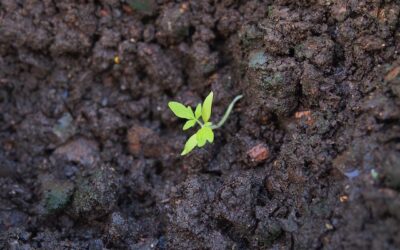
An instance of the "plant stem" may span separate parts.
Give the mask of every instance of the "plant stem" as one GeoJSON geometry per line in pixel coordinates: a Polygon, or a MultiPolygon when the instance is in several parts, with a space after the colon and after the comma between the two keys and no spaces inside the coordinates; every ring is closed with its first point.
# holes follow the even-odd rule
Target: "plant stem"
{"type": "Polygon", "coordinates": [[[202,122],[197,119],[196,118],[196,122],[202,127],[204,126],[202,122]]]}
{"type": "Polygon", "coordinates": [[[216,125],[211,126],[211,129],[217,129],[221,127],[225,123],[229,116],[236,102],[240,100],[243,96],[244,95],[239,95],[234,98],[234,99],[229,105],[226,111],[218,124],[216,125]]]}

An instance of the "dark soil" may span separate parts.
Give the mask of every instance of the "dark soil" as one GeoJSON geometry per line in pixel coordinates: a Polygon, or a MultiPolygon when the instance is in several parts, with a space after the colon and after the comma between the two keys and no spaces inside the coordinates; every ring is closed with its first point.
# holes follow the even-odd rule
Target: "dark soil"
{"type": "Polygon", "coordinates": [[[194,0],[190,1],[154,0],[62,0],[0,0],[0,249],[343,249],[400,249],[400,59],[400,2],[396,0],[194,0]],[[167,108],[168,101],[177,100],[193,106],[202,100],[211,90],[215,92],[214,121],[218,121],[231,100],[238,94],[244,94],[225,126],[216,132],[215,142],[184,157],[179,155],[190,133],[181,131],[182,123],[167,108]]]}

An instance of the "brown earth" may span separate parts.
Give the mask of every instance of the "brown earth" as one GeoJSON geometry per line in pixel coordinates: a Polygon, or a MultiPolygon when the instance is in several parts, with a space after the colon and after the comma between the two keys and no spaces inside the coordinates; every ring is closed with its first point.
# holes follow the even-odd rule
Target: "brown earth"
{"type": "Polygon", "coordinates": [[[182,1],[160,0],[62,0],[0,0],[0,249],[308,249],[400,249],[400,59],[400,2],[396,0],[204,0],[182,1]],[[168,101],[177,100],[193,106],[202,100],[212,89],[215,94],[213,120],[218,121],[231,100],[238,94],[244,94],[227,123],[217,131],[214,143],[183,157],[179,155],[189,134],[181,130],[182,123],[167,108],[168,101]]]}

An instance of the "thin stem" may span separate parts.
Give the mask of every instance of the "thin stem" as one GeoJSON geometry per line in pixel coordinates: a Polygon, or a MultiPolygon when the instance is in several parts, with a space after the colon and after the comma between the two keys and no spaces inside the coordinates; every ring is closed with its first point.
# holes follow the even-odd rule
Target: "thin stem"
{"type": "Polygon", "coordinates": [[[229,105],[226,111],[218,124],[216,125],[211,126],[211,129],[217,129],[221,127],[225,123],[229,116],[236,102],[240,100],[243,96],[244,95],[239,95],[234,98],[234,99],[229,105]]]}
{"type": "Polygon", "coordinates": [[[202,122],[197,119],[196,118],[196,122],[202,127],[204,126],[202,122]]]}

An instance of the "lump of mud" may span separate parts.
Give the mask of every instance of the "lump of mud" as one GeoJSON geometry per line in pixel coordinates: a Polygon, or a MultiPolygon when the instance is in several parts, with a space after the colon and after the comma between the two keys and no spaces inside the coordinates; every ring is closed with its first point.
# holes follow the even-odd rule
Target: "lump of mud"
{"type": "Polygon", "coordinates": [[[209,162],[211,157],[212,157],[212,146],[208,144],[208,148],[211,148],[209,149],[202,149],[202,148],[198,150],[189,157],[185,158],[182,163],[183,163],[183,167],[189,172],[187,173],[194,173],[203,171],[207,171],[208,163],[209,162]]]}
{"type": "Polygon", "coordinates": [[[154,131],[149,128],[141,126],[135,125],[129,129],[127,135],[128,145],[128,149],[131,154],[138,157],[142,154],[147,157],[152,157],[160,155],[160,150],[159,143],[160,139],[158,135],[154,131]]]}
{"type": "Polygon", "coordinates": [[[385,80],[387,82],[388,82],[391,89],[392,93],[398,97],[400,97],[400,62],[396,62],[388,68],[386,73],[385,80]]]}
{"type": "Polygon", "coordinates": [[[81,164],[85,166],[90,166],[98,160],[98,146],[96,142],[82,138],[78,138],[67,143],[56,149],[54,153],[55,157],[68,161],[81,164]]]}
{"type": "Polygon", "coordinates": [[[256,185],[255,178],[244,172],[243,174],[232,174],[225,182],[222,188],[220,188],[212,205],[212,216],[229,230],[233,230],[238,235],[242,237],[247,236],[256,225],[256,220],[253,214],[255,198],[253,190],[256,185]]]}
{"type": "Polygon", "coordinates": [[[24,230],[25,229],[19,228],[18,227],[10,230],[0,230],[0,249],[15,250],[29,250],[34,249],[29,245],[31,244],[26,243],[32,235],[32,233],[24,230]]]}
{"type": "Polygon", "coordinates": [[[110,167],[102,166],[88,176],[82,176],[77,180],[76,187],[71,206],[70,212],[73,217],[78,218],[83,218],[91,220],[101,217],[111,212],[116,204],[117,197],[118,181],[113,170],[110,167]]]}
{"type": "Polygon", "coordinates": [[[280,116],[288,116],[297,108],[299,97],[299,84],[301,71],[297,62],[292,58],[273,58],[261,50],[252,51],[249,56],[249,64],[246,75],[246,79],[248,79],[248,85],[247,94],[252,97],[252,99],[255,104],[264,106],[267,110],[280,116]]]}
{"type": "Polygon", "coordinates": [[[262,163],[267,160],[270,156],[270,151],[268,147],[264,144],[262,143],[260,143],[250,148],[247,152],[248,159],[247,164],[251,166],[256,166],[262,163]]]}
{"type": "Polygon", "coordinates": [[[393,188],[397,190],[400,190],[400,154],[398,151],[392,150],[389,152],[385,152],[384,155],[385,155],[384,159],[381,159],[381,167],[383,168],[384,180],[385,185],[389,187],[393,188]]]}
{"type": "Polygon", "coordinates": [[[27,224],[29,220],[29,216],[27,214],[17,210],[11,211],[7,211],[2,209],[1,211],[0,209],[0,235],[1,235],[3,231],[4,233],[8,228],[17,227],[15,228],[22,227],[27,224]]]}
{"type": "Polygon", "coordinates": [[[45,187],[44,186],[45,191],[43,199],[44,199],[44,206],[46,210],[47,213],[54,213],[60,211],[66,207],[70,201],[73,193],[74,187],[72,183],[64,181],[54,181],[47,183],[45,187]]]}
{"type": "Polygon", "coordinates": [[[390,98],[383,94],[376,91],[367,96],[364,101],[364,105],[362,107],[363,110],[368,111],[379,120],[392,120],[399,119],[400,117],[400,111],[398,103],[394,100],[390,98]]]}
{"type": "Polygon", "coordinates": [[[310,105],[317,105],[320,97],[324,92],[323,90],[334,84],[329,79],[325,79],[323,72],[311,63],[305,62],[303,65],[303,71],[300,82],[301,84],[301,93],[306,97],[303,101],[310,105]]]}
{"type": "Polygon", "coordinates": [[[320,36],[316,37],[311,37],[301,44],[295,48],[295,53],[298,58],[307,59],[313,64],[320,67],[328,68],[332,65],[334,58],[334,42],[327,36],[320,36]]]}
{"type": "Polygon", "coordinates": [[[74,119],[71,115],[70,113],[66,112],[58,119],[56,124],[53,127],[53,132],[58,138],[60,142],[61,143],[65,143],[68,139],[74,135],[76,131],[76,127],[74,123],[74,119]]]}
{"type": "Polygon", "coordinates": [[[189,76],[189,81],[193,87],[202,91],[204,89],[205,83],[210,75],[218,69],[219,57],[219,53],[211,48],[208,43],[201,41],[196,41],[190,46],[180,46],[181,51],[187,59],[185,62],[185,67],[184,69],[189,76]]]}
{"type": "Polygon", "coordinates": [[[377,146],[374,141],[375,140],[369,139],[364,140],[358,139],[353,141],[353,143],[344,151],[340,154],[332,161],[333,167],[340,171],[343,175],[351,179],[357,176],[363,170],[368,170],[372,167],[373,151],[377,146]]]}
{"type": "Polygon", "coordinates": [[[263,32],[261,31],[257,25],[253,24],[245,24],[244,26],[243,24],[238,32],[238,35],[241,41],[245,46],[252,47],[256,45],[257,44],[259,44],[263,36],[263,32]]]}
{"type": "Polygon", "coordinates": [[[147,16],[151,16],[155,13],[157,5],[155,0],[127,0],[127,3],[136,11],[142,14],[147,16]]]}
{"type": "Polygon", "coordinates": [[[160,16],[157,20],[157,25],[158,29],[156,36],[158,40],[162,43],[170,42],[171,43],[176,43],[182,41],[185,37],[189,35],[190,18],[190,14],[189,7],[188,3],[180,3],[182,4],[177,4],[164,9],[160,16]]]}
{"type": "Polygon", "coordinates": [[[117,212],[115,212],[111,214],[110,219],[108,226],[108,237],[109,237],[111,241],[115,241],[120,240],[124,238],[128,232],[129,228],[128,222],[121,213],[117,212]]]}
{"type": "Polygon", "coordinates": [[[79,54],[88,50],[92,44],[91,38],[82,32],[78,30],[69,28],[66,24],[61,24],[62,28],[58,30],[59,32],[55,35],[53,44],[49,47],[52,54],[56,57],[60,55],[69,53],[74,54],[79,54]]]}
{"type": "Polygon", "coordinates": [[[166,54],[160,45],[154,44],[138,43],[138,53],[141,64],[142,63],[149,78],[163,89],[170,89],[175,92],[181,86],[183,82],[183,78],[182,73],[179,69],[178,65],[166,54]]]}
{"type": "Polygon", "coordinates": [[[173,197],[166,208],[168,219],[166,227],[166,231],[167,249],[173,248],[180,249],[200,249],[204,248],[211,249],[232,249],[232,242],[221,234],[218,229],[211,228],[208,222],[210,220],[209,213],[210,209],[210,205],[215,196],[215,192],[218,188],[219,183],[204,175],[202,176],[192,176],[180,185],[177,197],[173,197]]]}
{"type": "MultiPolygon", "coordinates": [[[[271,247],[275,240],[277,240],[284,233],[281,225],[279,221],[275,218],[271,218],[269,215],[268,209],[264,207],[257,206],[255,212],[258,222],[254,235],[253,239],[257,247],[271,247]]],[[[273,207],[273,205],[268,204],[266,207],[270,206],[273,207]]]]}

